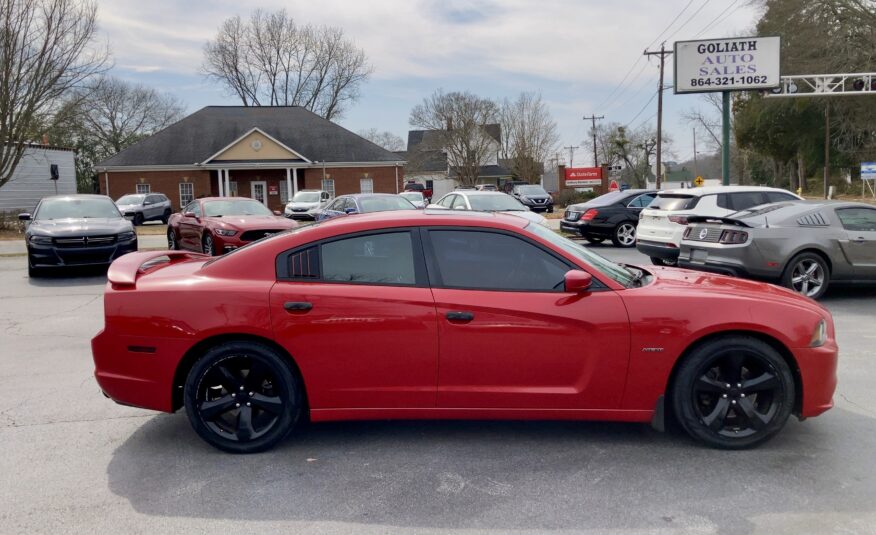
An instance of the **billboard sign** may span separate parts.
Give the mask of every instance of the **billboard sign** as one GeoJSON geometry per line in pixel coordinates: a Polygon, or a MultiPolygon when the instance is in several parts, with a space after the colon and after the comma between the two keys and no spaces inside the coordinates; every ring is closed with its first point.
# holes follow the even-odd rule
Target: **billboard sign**
{"type": "Polygon", "coordinates": [[[691,93],[773,89],[780,86],[780,37],[748,37],[674,42],[674,62],[675,68],[674,93],[691,93]]]}
{"type": "Polygon", "coordinates": [[[876,180],[876,162],[861,162],[861,178],[864,180],[876,180]]]}
{"type": "Polygon", "coordinates": [[[566,187],[585,187],[600,186],[602,183],[603,171],[601,167],[588,167],[586,168],[566,168],[564,180],[566,187]]]}

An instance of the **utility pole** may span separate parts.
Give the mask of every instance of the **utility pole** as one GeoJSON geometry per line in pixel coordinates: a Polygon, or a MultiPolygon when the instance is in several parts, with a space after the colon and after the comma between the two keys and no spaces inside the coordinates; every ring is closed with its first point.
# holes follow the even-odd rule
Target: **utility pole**
{"type": "Polygon", "coordinates": [[[570,146],[566,147],[563,147],[568,150],[569,150],[570,158],[569,167],[572,168],[573,166],[573,161],[574,151],[580,147],[578,146],[570,146]]]}
{"type": "Polygon", "coordinates": [[[696,144],[696,130],[697,129],[693,128],[693,144],[695,175],[695,177],[699,176],[698,169],[697,151],[696,144]]]}
{"type": "Polygon", "coordinates": [[[656,55],[660,55],[660,62],[658,92],[657,130],[656,147],[656,188],[660,190],[661,184],[662,170],[662,96],[664,89],[664,65],[666,56],[670,55],[674,52],[665,50],[665,42],[661,44],[660,51],[649,52],[645,49],[644,55],[649,56],[656,55]]]}
{"type": "Polygon", "coordinates": [[[596,121],[604,119],[604,116],[598,116],[592,115],[589,117],[586,116],[581,119],[586,120],[592,120],[592,130],[593,151],[593,155],[594,167],[598,167],[597,142],[596,121]]]}
{"type": "Polygon", "coordinates": [[[824,198],[827,199],[829,195],[829,177],[830,139],[830,104],[828,101],[825,110],[825,129],[824,152],[824,156],[825,160],[824,164],[823,177],[824,198]]]}

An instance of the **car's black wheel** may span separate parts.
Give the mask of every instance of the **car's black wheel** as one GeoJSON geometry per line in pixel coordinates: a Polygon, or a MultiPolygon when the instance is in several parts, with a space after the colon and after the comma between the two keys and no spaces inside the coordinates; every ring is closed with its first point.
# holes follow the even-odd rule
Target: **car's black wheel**
{"type": "Polygon", "coordinates": [[[144,218],[142,213],[136,213],[134,216],[133,221],[132,221],[134,226],[139,226],[143,224],[144,222],[144,218]]]}
{"type": "Polygon", "coordinates": [[[605,238],[601,237],[598,237],[594,236],[584,235],[583,237],[589,242],[595,244],[599,244],[603,242],[605,238]]]}
{"type": "Polygon", "coordinates": [[[671,397],[674,413],[682,427],[694,438],[710,446],[725,449],[740,449],[754,446],[765,441],[777,433],[785,424],[793,408],[795,397],[795,384],[790,368],[778,352],[768,344],[756,338],[741,335],[715,338],[694,349],[684,360],[671,387],[671,397]]]}
{"type": "Polygon", "coordinates": [[[664,259],[657,257],[650,257],[652,264],[658,266],[666,266],[673,267],[677,265],[677,260],[670,260],[664,259]]]}
{"type": "Polygon", "coordinates": [[[823,257],[815,253],[805,252],[794,257],[786,266],[781,279],[782,285],[810,298],[817,299],[824,295],[829,285],[830,269],[823,257]]]}
{"type": "Polygon", "coordinates": [[[242,341],[225,343],[211,349],[195,363],[186,380],[184,394],[186,413],[194,429],[202,439],[218,449],[233,453],[253,453],[268,450],[286,437],[296,424],[302,411],[302,391],[297,375],[287,360],[270,347],[259,343],[242,341]]]}
{"type": "Polygon", "coordinates": [[[171,210],[167,209],[168,210],[165,210],[161,218],[161,220],[163,224],[167,224],[171,215],[171,210]]]}
{"type": "Polygon", "coordinates": [[[27,257],[27,262],[28,274],[29,278],[36,278],[40,277],[44,274],[43,270],[32,265],[30,256],[27,257]]]}
{"type": "Polygon", "coordinates": [[[178,250],[179,246],[176,237],[175,231],[170,227],[167,232],[167,242],[169,250],[178,250]]]}
{"type": "Polygon", "coordinates": [[[203,236],[202,242],[202,252],[209,256],[213,256],[217,254],[215,248],[215,244],[212,236],[208,233],[203,236]]]}
{"type": "Polygon", "coordinates": [[[617,225],[612,235],[612,242],[615,246],[627,248],[636,246],[636,226],[632,223],[628,222],[624,222],[617,225]]]}
{"type": "Polygon", "coordinates": [[[554,208],[552,206],[547,208],[547,213],[552,213],[554,212],[554,208]]]}

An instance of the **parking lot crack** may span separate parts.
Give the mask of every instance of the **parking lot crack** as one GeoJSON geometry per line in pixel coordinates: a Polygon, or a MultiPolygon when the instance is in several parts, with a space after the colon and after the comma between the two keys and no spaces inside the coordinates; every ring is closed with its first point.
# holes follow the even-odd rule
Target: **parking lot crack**
{"type": "Polygon", "coordinates": [[[840,392],[840,397],[848,403],[854,406],[871,415],[876,416],[876,411],[874,411],[850,400],[849,400],[847,396],[841,393],[840,392]]]}

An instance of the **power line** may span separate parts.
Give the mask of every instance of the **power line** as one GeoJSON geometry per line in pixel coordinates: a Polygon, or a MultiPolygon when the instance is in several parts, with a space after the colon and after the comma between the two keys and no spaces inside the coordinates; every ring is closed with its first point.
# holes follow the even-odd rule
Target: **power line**
{"type": "Polygon", "coordinates": [[[631,130],[635,130],[647,123],[649,122],[657,116],[657,112],[655,112],[655,113],[640,122],[633,127],[632,126],[631,130]]]}
{"type": "MultiPolygon", "coordinates": [[[[650,43],[646,46],[646,50],[651,47],[658,42],[665,32],[669,30],[674,23],[679,19],[690,6],[694,0],[690,0],[680,12],[676,16],[670,24],[650,43]]],[[[707,4],[709,0],[707,0],[707,4]]],[[[668,40],[669,38],[665,39],[668,40]]]]}
{"type": "MultiPolygon", "coordinates": [[[[609,99],[604,105],[605,109],[608,111],[616,108],[621,97],[631,89],[633,85],[642,75],[650,64],[650,62],[646,62],[635,76],[628,83],[626,87],[617,93],[614,99],[609,99]]],[[[637,93],[641,92],[641,87],[635,92],[637,93]]]]}
{"type": "Polygon", "coordinates": [[[632,119],[625,124],[625,127],[627,127],[637,119],[653,101],[656,96],[657,96],[658,92],[654,92],[651,97],[646,103],[632,119]]]}
{"type": "Polygon", "coordinates": [[[735,0],[727,6],[722,12],[711,21],[702,29],[698,33],[693,36],[694,39],[700,36],[709,30],[718,23],[721,18],[727,13],[727,17],[742,7],[744,6],[741,4],[731,11],[731,8],[739,2],[739,0],[735,0]],[[726,12],[730,11],[730,14],[726,12]]]}
{"type": "Polygon", "coordinates": [[[670,41],[674,36],[697,16],[702,10],[704,8],[709,4],[711,0],[706,0],[689,18],[670,35],[664,41],[670,41]]]}

